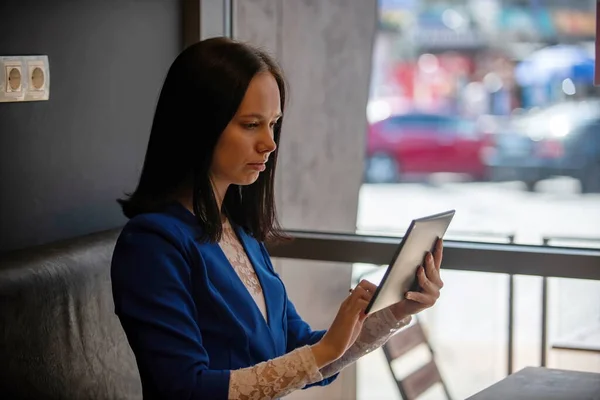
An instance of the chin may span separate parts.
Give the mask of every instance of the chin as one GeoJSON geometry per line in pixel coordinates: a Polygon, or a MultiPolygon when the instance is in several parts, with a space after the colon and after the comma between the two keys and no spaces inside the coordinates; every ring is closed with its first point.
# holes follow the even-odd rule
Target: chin
{"type": "Polygon", "coordinates": [[[234,183],[240,186],[246,186],[250,185],[254,183],[258,180],[259,174],[257,173],[250,176],[241,177],[238,181],[234,183]]]}

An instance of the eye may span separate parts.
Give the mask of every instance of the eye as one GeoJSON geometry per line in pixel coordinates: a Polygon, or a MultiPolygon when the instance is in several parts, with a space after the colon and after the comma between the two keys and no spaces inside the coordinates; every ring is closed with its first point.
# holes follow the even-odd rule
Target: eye
{"type": "Polygon", "coordinates": [[[260,124],[257,122],[250,122],[248,123],[243,123],[242,125],[245,129],[252,130],[256,129],[258,128],[260,124]]]}

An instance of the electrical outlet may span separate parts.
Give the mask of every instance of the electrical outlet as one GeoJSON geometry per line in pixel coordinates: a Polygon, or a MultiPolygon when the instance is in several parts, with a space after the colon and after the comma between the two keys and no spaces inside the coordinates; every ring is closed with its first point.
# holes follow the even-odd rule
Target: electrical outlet
{"type": "Polygon", "coordinates": [[[0,101],[20,101],[24,100],[24,94],[23,63],[19,57],[0,57],[0,101]]]}
{"type": "Polygon", "coordinates": [[[47,56],[28,56],[23,58],[26,65],[27,74],[27,91],[25,97],[25,101],[48,100],[49,98],[49,83],[50,77],[48,60],[47,56]]]}
{"type": "Polygon", "coordinates": [[[18,93],[22,92],[22,68],[19,62],[12,65],[5,65],[6,71],[6,81],[5,85],[7,93],[18,93]]]}
{"type": "Polygon", "coordinates": [[[36,101],[49,99],[50,76],[49,65],[47,56],[9,56],[5,57],[0,57],[0,102],[36,101]]]}

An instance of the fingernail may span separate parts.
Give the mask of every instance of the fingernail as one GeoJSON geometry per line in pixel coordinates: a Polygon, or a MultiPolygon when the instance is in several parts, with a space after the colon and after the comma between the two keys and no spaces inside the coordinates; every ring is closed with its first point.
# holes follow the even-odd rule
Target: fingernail
{"type": "Polygon", "coordinates": [[[430,251],[427,256],[427,260],[430,261],[434,260],[433,259],[433,257],[430,251]]]}

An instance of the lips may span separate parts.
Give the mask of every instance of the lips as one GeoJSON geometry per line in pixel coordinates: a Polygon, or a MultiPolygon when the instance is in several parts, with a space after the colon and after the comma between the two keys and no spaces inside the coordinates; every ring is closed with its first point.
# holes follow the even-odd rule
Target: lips
{"type": "Polygon", "coordinates": [[[265,163],[261,162],[259,163],[249,163],[248,166],[253,169],[261,172],[265,170],[266,168],[266,167],[265,163]]]}

